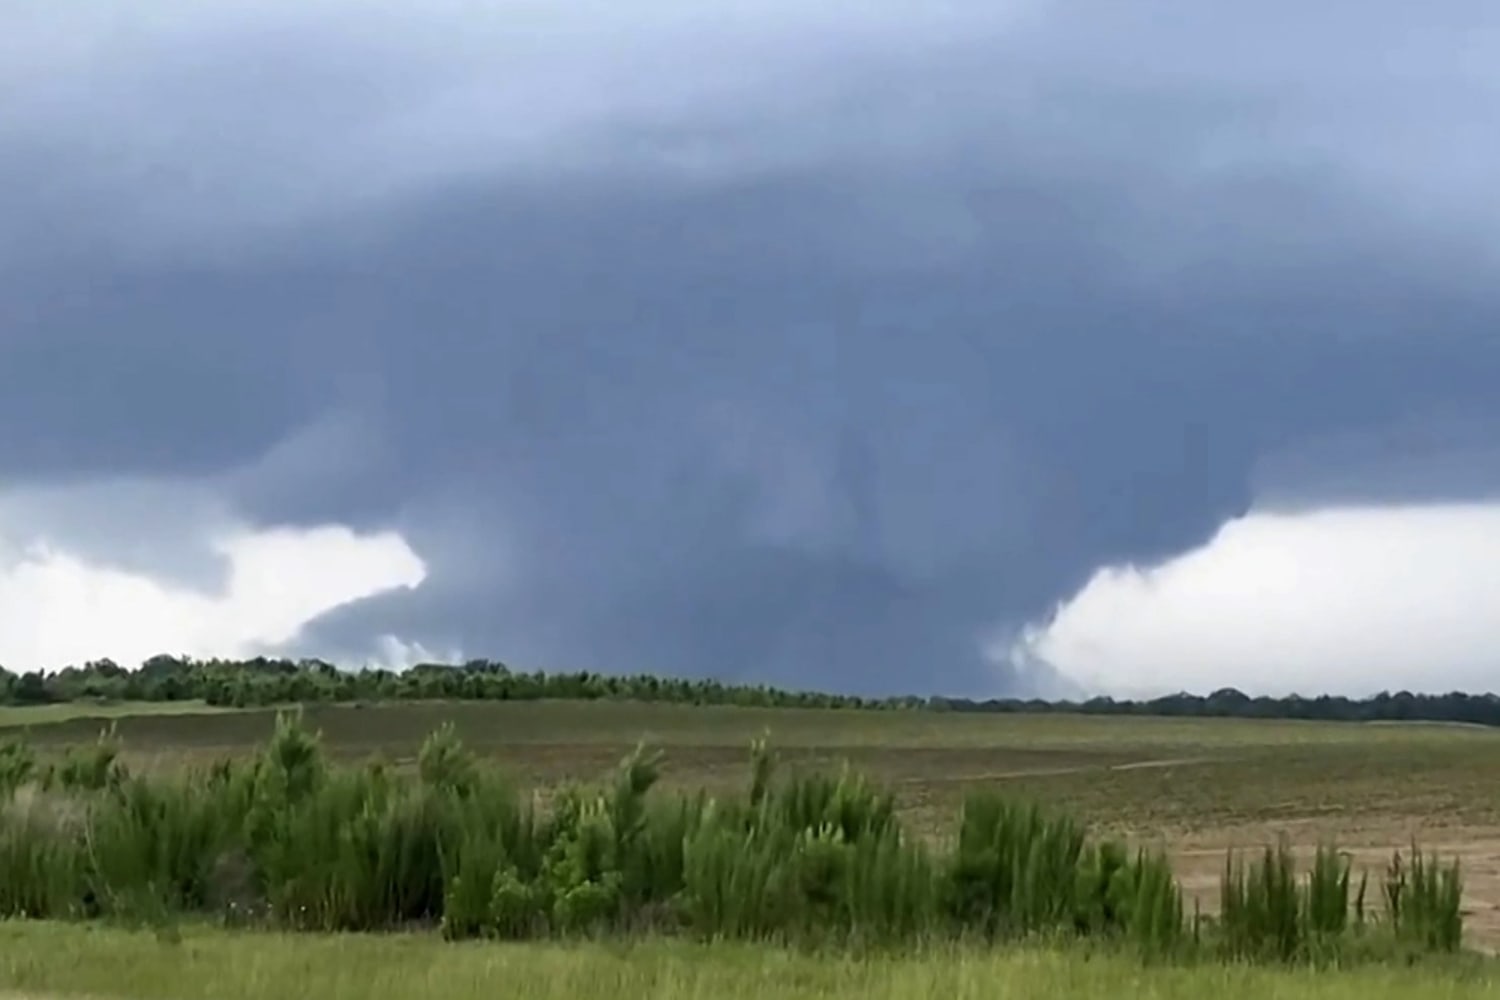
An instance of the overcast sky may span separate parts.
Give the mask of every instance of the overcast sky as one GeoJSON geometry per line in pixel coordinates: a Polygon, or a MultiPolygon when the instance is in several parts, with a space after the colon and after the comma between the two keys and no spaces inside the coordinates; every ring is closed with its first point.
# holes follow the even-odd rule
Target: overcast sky
{"type": "Polygon", "coordinates": [[[16,670],[106,656],[131,664],[153,653],[325,655],[352,664],[485,655],[528,667],[658,671],[861,691],[991,695],[1059,692],[1490,690],[1500,681],[1500,130],[1500,9],[1488,0],[1168,3],[1164,0],[607,3],[303,0],[71,4],[0,0],[0,662],[16,670]]]}

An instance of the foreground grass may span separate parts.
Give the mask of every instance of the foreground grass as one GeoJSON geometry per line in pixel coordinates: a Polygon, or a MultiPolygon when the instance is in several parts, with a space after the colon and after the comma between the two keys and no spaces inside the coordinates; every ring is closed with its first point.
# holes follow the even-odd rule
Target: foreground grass
{"type": "Polygon", "coordinates": [[[280,935],[195,929],[170,942],[155,934],[103,927],[20,922],[0,924],[0,996],[108,999],[213,997],[234,1000],[318,998],[485,1000],[498,996],[523,1000],[653,999],[662,1000],[990,1000],[997,997],[1131,998],[1254,1000],[1432,1000],[1495,996],[1500,976],[1490,964],[1448,963],[1407,968],[1368,966],[1349,971],[1231,967],[1150,967],[1132,959],[1077,950],[941,951],[921,956],[889,958],[817,957],[761,947],[652,942],[630,946],[450,944],[431,936],[280,935]]]}

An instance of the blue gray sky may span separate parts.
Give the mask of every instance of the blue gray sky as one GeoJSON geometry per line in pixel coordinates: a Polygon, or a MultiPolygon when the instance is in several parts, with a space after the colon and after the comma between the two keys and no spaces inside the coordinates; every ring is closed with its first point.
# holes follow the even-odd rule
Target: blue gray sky
{"type": "Polygon", "coordinates": [[[1066,691],[1491,689],[1500,641],[1500,282],[1500,202],[1500,10],[1479,1],[1171,4],[1055,0],[845,3],[355,3],[351,0],[54,4],[0,0],[0,426],[0,661],[16,669],[163,651],[231,655],[267,650],[376,662],[483,655],[527,666],[678,673],[857,691],[987,695],[1066,691]]]}

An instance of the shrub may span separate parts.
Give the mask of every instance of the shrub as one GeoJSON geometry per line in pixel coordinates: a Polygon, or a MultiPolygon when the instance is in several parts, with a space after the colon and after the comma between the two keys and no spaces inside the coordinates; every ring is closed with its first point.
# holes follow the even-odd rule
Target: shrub
{"type": "Polygon", "coordinates": [[[1318,850],[1304,879],[1284,842],[1248,863],[1232,854],[1226,859],[1219,917],[1205,938],[1202,920],[1185,918],[1182,893],[1164,856],[1093,838],[1072,818],[986,791],[964,801],[952,848],[938,854],[902,829],[892,796],[849,770],[780,775],[763,739],[752,746],[748,781],[741,795],[660,794],[661,757],[638,746],[598,787],[565,787],[544,810],[473,758],[451,727],[439,728],[424,743],[413,776],[380,765],[331,766],[298,715],[283,714],[261,754],[174,777],[131,775],[118,765],[118,742],[109,731],[40,778],[32,752],[19,741],[0,748],[0,917],[115,918],[164,925],[187,913],[292,928],[357,931],[435,924],[450,939],[674,931],[704,938],[772,939],[804,945],[897,945],[974,936],[1000,941],[1035,935],[1099,938],[1160,956],[1202,948],[1231,959],[1289,961],[1338,957],[1353,943],[1387,942],[1408,951],[1453,951],[1462,940],[1460,869],[1417,852],[1395,856],[1383,882],[1384,916],[1366,920],[1364,880],[1354,890],[1349,859],[1330,846],[1318,850]]]}
{"type": "Polygon", "coordinates": [[[1407,861],[1399,851],[1394,854],[1385,878],[1384,889],[1388,917],[1398,941],[1417,950],[1450,952],[1458,949],[1462,939],[1462,879],[1459,863],[1456,859],[1444,866],[1435,856],[1426,858],[1414,843],[1407,861]]]}
{"type": "Polygon", "coordinates": [[[1457,861],[1445,866],[1433,858],[1425,858],[1414,845],[1409,859],[1395,852],[1384,880],[1385,909],[1382,928],[1369,923],[1366,911],[1367,878],[1362,875],[1357,887],[1352,884],[1350,859],[1331,845],[1320,846],[1305,877],[1298,880],[1294,856],[1284,841],[1247,866],[1231,855],[1221,884],[1220,946],[1225,955],[1233,958],[1324,961],[1339,958],[1355,940],[1368,947],[1374,932],[1408,952],[1441,952],[1458,950],[1462,938],[1461,880],[1457,861]]]}

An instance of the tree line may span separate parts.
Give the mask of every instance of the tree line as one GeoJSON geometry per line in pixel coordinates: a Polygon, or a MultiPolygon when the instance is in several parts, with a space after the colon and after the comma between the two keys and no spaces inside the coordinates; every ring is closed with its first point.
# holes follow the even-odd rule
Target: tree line
{"type": "Polygon", "coordinates": [[[624,700],[691,704],[850,709],[917,709],[926,706],[926,698],[870,698],[841,694],[784,690],[763,685],[731,684],[716,680],[648,675],[615,675],[584,671],[569,672],[517,671],[500,662],[475,659],[460,665],[425,663],[401,670],[374,668],[346,670],[319,659],[294,660],[259,657],[245,660],[195,659],[158,654],[131,671],[106,658],[55,671],[15,674],[0,668],[0,703],[22,705],[91,701],[161,702],[202,701],[215,706],[257,707],[320,702],[332,703],[440,700],[624,700]]]}
{"type": "Polygon", "coordinates": [[[934,696],[870,697],[648,674],[618,675],[593,672],[518,671],[498,661],[477,659],[458,665],[427,663],[400,670],[373,668],[345,670],[323,660],[256,657],[248,660],[207,659],[157,655],[133,671],[105,658],[51,672],[33,671],[17,674],[0,667],[0,704],[23,705],[92,701],[159,702],[202,701],[215,706],[256,707],[319,702],[335,703],[440,700],[622,700],[688,704],[864,710],[1251,718],[1363,722],[1428,721],[1500,726],[1500,696],[1493,694],[1384,692],[1364,699],[1335,696],[1252,697],[1229,687],[1204,696],[1184,693],[1146,700],[1095,698],[1083,701],[1004,698],[983,700],[934,696]]]}

